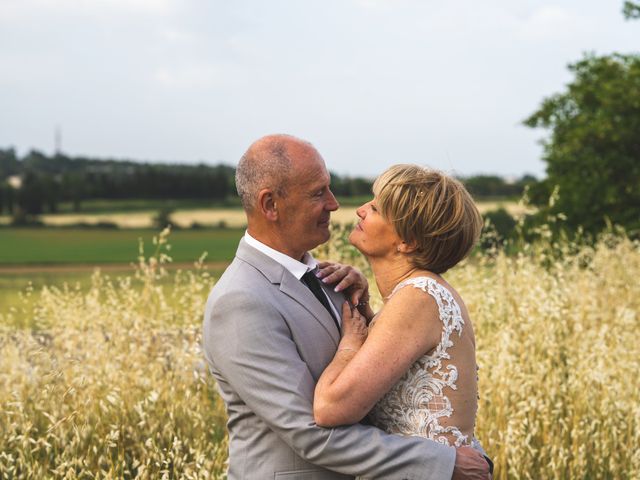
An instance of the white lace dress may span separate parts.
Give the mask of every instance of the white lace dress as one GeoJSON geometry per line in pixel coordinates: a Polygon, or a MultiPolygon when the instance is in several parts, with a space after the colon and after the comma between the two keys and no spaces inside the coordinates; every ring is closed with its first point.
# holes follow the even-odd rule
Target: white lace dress
{"type": "Polygon", "coordinates": [[[450,291],[430,277],[418,277],[405,280],[395,287],[389,298],[402,288],[409,285],[428,293],[436,300],[442,325],[441,341],[434,350],[418,359],[405,374],[374,407],[368,417],[371,423],[389,433],[425,437],[444,444],[457,446],[468,445],[477,446],[475,439],[462,434],[458,427],[452,425],[442,426],[439,419],[451,417],[454,411],[447,395],[448,389],[457,390],[458,368],[450,362],[443,363],[451,358],[447,350],[454,345],[453,339],[461,336],[464,323],[460,308],[450,291]]]}

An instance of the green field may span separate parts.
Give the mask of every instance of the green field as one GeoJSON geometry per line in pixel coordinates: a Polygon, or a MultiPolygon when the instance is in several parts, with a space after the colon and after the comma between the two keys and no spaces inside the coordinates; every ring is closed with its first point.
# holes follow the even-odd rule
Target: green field
{"type": "MultiPolygon", "coordinates": [[[[17,229],[3,227],[0,231],[0,265],[59,264],[99,264],[136,262],[138,255],[138,238],[143,240],[147,255],[155,249],[151,239],[159,232],[149,229],[121,230],[28,228],[17,229]]],[[[239,240],[245,231],[241,229],[209,229],[207,230],[178,230],[171,233],[169,242],[172,246],[170,254],[174,262],[191,262],[197,260],[203,252],[207,252],[207,262],[229,262],[233,257],[239,240]]]]}

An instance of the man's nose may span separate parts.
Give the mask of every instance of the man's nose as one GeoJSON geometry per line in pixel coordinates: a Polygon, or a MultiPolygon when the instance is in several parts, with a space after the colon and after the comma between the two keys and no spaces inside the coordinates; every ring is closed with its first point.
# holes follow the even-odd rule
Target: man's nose
{"type": "Polygon", "coordinates": [[[325,208],[330,211],[334,211],[338,209],[340,205],[333,193],[329,189],[328,192],[329,197],[326,204],[325,208]]]}

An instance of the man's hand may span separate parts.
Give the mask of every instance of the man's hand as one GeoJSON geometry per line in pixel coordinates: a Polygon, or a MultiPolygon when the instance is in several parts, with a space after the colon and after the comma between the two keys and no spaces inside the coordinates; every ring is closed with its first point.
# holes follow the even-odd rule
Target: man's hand
{"type": "Polygon", "coordinates": [[[330,285],[335,285],[334,290],[337,292],[344,291],[352,305],[358,308],[359,312],[369,321],[373,316],[373,312],[369,306],[369,299],[368,282],[365,276],[357,269],[351,266],[333,262],[319,262],[317,276],[323,283],[330,285]]]}
{"type": "Polygon", "coordinates": [[[484,480],[491,479],[491,476],[489,472],[489,464],[481,453],[471,447],[464,446],[456,449],[456,458],[452,478],[452,480],[464,480],[468,479],[477,480],[484,480]]]}

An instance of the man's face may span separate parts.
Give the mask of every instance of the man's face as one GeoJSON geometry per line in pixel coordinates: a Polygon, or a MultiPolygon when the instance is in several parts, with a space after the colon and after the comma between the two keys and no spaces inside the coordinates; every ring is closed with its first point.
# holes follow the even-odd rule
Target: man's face
{"type": "Polygon", "coordinates": [[[329,231],[330,213],[338,209],[339,205],[329,187],[330,177],[323,160],[315,150],[307,149],[296,156],[293,162],[293,169],[286,188],[286,195],[276,199],[281,231],[292,253],[297,257],[327,241],[330,235],[329,231]]]}

